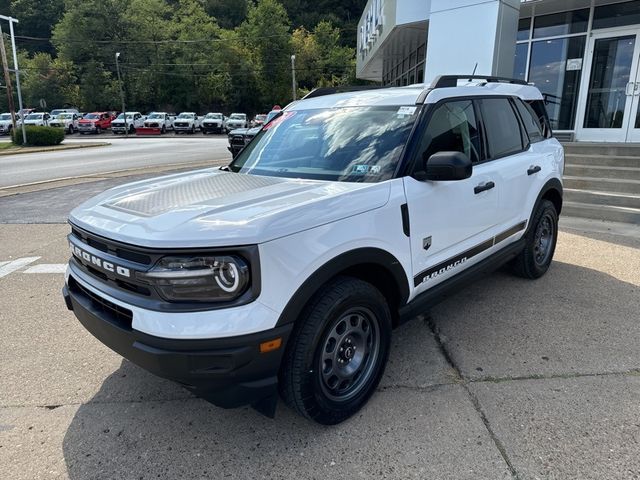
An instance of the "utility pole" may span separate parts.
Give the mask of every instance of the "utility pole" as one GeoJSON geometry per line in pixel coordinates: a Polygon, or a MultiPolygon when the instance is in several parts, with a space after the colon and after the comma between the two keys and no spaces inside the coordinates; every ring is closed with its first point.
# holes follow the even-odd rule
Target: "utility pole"
{"type": "Polygon", "coordinates": [[[120,52],[116,52],[115,55],[117,74],[119,84],[121,100],[121,104],[124,121],[125,131],[125,136],[128,137],[129,127],[128,129],[127,120],[125,105],[124,94],[122,81],[119,66],[119,62],[120,52]]]}
{"type": "Polygon", "coordinates": [[[296,57],[295,55],[291,55],[291,61],[292,81],[292,97],[293,101],[295,101],[297,96],[296,94],[297,88],[296,84],[295,71],[295,61],[296,57]]]}
{"type": "MultiPolygon", "coordinates": [[[[10,32],[14,65],[14,71],[16,78],[16,84],[18,97],[19,107],[21,114],[23,114],[23,105],[21,91],[19,72],[16,47],[15,42],[15,38],[13,24],[15,23],[19,23],[18,20],[11,17],[0,15],[0,19],[9,21],[10,32]]],[[[26,131],[23,121],[22,128],[23,144],[27,145],[27,138],[26,131]]]]}
{"type": "Polygon", "coordinates": [[[13,96],[12,83],[9,71],[7,59],[6,50],[4,42],[4,35],[0,24],[0,52],[2,64],[6,86],[8,101],[9,110],[11,114],[12,122],[12,126],[14,133],[16,130],[16,116],[14,103],[13,96]]]}

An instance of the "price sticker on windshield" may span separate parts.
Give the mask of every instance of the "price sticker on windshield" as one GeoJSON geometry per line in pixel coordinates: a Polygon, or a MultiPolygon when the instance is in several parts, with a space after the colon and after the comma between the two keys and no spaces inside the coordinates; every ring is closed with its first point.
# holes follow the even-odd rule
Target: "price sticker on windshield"
{"type": "Polygon", "coordinates": [[[401,107],[400,107],[397,113],[398,116],[409,116],[414,115],[418,107],[414,106],[403,106],[401,107]]]}

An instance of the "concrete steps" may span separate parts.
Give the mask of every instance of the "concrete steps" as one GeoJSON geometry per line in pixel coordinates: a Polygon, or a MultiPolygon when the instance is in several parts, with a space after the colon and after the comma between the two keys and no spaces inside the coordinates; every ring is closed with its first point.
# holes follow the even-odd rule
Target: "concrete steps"
{"type": "Polygon", "coordinates": [[[565,145],[565,171],[564,182],[565,190],[564,215],[640,225],[640,144],[608,144],[573,143],[565,145]]]}

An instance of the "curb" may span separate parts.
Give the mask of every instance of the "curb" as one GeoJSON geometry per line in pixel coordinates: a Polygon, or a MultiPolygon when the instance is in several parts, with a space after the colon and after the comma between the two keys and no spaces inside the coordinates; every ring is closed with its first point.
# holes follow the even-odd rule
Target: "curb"
{"type": "Polygon", "coordinates": [[[53,151],[58,151],[88,148],[107,146],[111,146],[111,143],[103,142],[98,143],[76,144],[72,144],[64,145],[57,147],[54,146],[50,147],[44,147],[40,148],[36,147],[26,147],[22,149],[18,149],[14,150],[11,149],[7,150],[0,150],[0,156],[8,156],[18,154],[37,153],[53,151]]]}

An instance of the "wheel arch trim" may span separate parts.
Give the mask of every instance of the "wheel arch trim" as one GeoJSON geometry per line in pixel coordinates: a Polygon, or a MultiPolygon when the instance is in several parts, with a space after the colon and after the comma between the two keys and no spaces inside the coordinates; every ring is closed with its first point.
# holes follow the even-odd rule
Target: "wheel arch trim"
{"type": "Polygon", "coordinates": [[[409,281],[404,268],[398,259],[392,254],[385,250],[378,248],[358,248],[343,253],[333,258],[314,271],[295,292],[287,303],[280,316],[276,325],[277,326],[295,322],[309,301],[323,285],[333,278],[354,268],[372,266],[383,269],[393,278],[399,307],[405,304],[409,297],[409,281]]]}

